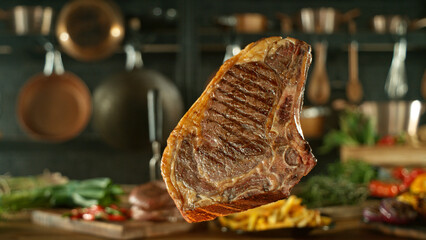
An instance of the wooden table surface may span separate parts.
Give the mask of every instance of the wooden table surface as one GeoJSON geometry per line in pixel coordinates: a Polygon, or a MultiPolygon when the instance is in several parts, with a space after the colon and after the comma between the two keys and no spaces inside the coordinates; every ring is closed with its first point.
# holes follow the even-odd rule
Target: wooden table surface
{"type": "MultiPolygon", "coordinates": [[[[365,240],[370,239],[379,240],[402,239],[408,239],[384,234],[376,231],[365,228],[359,219],[348,220],[336,222],[332,229],[325,231],[321,230],[312,232],[305,236],[290,236],[284,237],[278,236],[274,237],[268,236],[260,236],[240,235],[233,233],[224,233],[220,231],[215,227],[210,224],[203,225],[190,232],[163,237],[157,237],[156,240],[183,239],[201,239],[205,240],[228,239],[263,239],[267,237],[269,239],[286,239],[284,240],[299,239],[334,240],[334,239],[359,240],[365,240]]],[[[100,240],[105,238],[84,234],[36,225],[28,221],[0,221],[0,239],[3,240],[100,240]]]]}

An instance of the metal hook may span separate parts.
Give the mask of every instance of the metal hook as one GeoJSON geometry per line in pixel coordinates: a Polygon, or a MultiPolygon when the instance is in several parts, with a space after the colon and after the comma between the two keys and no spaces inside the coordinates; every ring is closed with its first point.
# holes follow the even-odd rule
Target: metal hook
{"type": "Polygon", "coordinates": [[[44,75],[49,76],[53,73],[54,63],[55,58],[55,54],[53,48],[48,50],[47,50],[45,58],[45,62],[44,69],[43,71],[44,75]]]}
{"type": "Polygon", "coordinates": [[[60,51],[56,50],[54,52],[54,68],[55,72],[57,75],[61,75],[65,72],[64,68],[60,51]]]}

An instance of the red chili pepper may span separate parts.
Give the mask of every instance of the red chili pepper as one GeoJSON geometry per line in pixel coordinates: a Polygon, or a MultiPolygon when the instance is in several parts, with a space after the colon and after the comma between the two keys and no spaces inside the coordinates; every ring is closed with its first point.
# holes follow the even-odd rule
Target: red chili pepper
{"type": "Polygon", "coordinates": [[[396,144],[396,140],[395,137],[394,137],[390,135],[385,135],[387,136],[383,136],[377,143],[378,145],[383,146],[392,146],[396,144]]]}
{"type": "Polygon", "coordinates": [[[372,196],[379,197],[394,197],[398,195],[402,189],[402,188],[401,184],[393,183],[388,183],[375,180],[374,180],[370,182],[369,187],[370,193],[372,196]]]}

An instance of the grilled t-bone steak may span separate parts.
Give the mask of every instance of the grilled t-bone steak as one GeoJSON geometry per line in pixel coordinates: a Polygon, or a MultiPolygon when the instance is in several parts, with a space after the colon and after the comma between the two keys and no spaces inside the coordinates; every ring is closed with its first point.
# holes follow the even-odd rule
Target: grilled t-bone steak
{"type": "Polygon", "coordinates": [[[288,197],[293,186],[315,166],[316,160],[308,143],[304,139],[300,126],[300,115],[307,72],[311,61],[311,47],[304,42],[292,38],[270,37],[250,44],[237,55],[225,62],[202,94],[180,121],[168,139],[167,146],[163,155],[161,169],[168,191],[184,218],[189,222],[195,222],[211,220],[217,217],[252,208],[288,197]]]}

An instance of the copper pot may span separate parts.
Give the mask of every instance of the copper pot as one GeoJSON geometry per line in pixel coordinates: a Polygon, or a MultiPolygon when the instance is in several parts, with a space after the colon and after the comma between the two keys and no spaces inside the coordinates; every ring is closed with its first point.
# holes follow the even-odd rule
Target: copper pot
{"type": "Polygon", "coordinates": [[[235,15],[237,20],[236,23],[236,31],[242,33],[259,33],[264,32],[267,28],[267,19],[264,15],[257,13],[243,13],[241,14],[237,14],[235,15]]]}
{"type": "Polygon", "coordinates": [[[324,128],[327,117],[330,115],[330,109],[326,107],[312,107],[306,106],[302,109],[301,116],[301,126],[303,133],[304,137],[310,139],[314,139],[322,137],[324,133],[324,128]]]}

